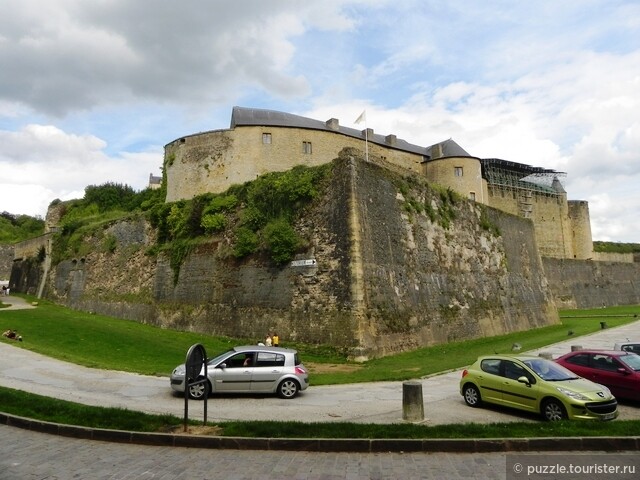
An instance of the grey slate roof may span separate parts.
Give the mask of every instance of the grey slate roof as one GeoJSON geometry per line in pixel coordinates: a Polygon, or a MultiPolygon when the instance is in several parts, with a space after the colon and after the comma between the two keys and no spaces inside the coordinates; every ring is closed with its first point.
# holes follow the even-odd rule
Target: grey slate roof
{"type": "MultiPolygon", "coordinates": [[[[283,112],[261,109],[238,107],[238,106],[233,107],[230,127],[233,129],[237,126],[283,126],[335,132],[358,139],[364,139],[364,135],[361,130],[340,126],[335,130],[328,127],[326,122],[283,112]]],[[[409,152],[420,155],[427,156],[427,148],[412,144],[401,139],[396,139],[393,145],[389,144],[386,140],[386,135],[374,134],[368,136],[367,140],[372,143],[378,144],[386,147],[409,152]]]]}
{"type": "MultiPolygon", "coordinates": [[[[327,122],[279,111],[233,106],[230,126],[231,130],[237,126],[260,126],[291,127],[326,131],[342,134],[351,137],[361,139],[365,138],[363,130],[340,126],[336,129],[329,127],[327,122]]],[[[449,139],[429,147],[424,147],[407,142],[392,135],[394,143],[388,142],[388,136],[373,133],[367,137],[368,141],[389,148],[405,151],[423,156],[426,163],[433,158],[432,151],[439,144],[442,152],[439,158],[448,157],[463,157],[478,158],[471,155],[453,140],[449,139]]],[[[516,171],[524,175],[535,174],[556,174],[561,176],[566,174],[552,170],[494,158],[487,159],[481,159],[482,173],[485,178],[487,168],[495,167],[516,171]]],[[[195,136],[200,134],[188,135],[195,136]]]]}
{"type": "Polygon", "coordinates": [[[461,147],[457,143],[451,139],[447,140],[431,146],[427,148],[427,153],[429,157],[433,157],[432,153],[432,149],[437,145],[441,146],[442,150],[442,157],[473,157],[461,147]]]}

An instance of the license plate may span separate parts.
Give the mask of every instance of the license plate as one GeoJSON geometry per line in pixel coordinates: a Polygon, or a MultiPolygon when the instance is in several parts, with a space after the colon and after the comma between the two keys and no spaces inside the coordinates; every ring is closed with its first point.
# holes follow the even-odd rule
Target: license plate
{"type": "Polygon", "coordinates": [[[601,416],[601,420],[605,421],[615,419],[613,418],[617,418],[616,417],[615,413],[608,413],[610,414],[605,414],[601,416]]]}

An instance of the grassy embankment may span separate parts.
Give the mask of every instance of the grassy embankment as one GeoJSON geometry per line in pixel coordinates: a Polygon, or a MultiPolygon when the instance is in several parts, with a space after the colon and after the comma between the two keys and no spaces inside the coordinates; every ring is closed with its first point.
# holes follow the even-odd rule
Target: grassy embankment
{"type": "MultiPolygon", "coordinates": [[[[24,339],[18,346],[60,359],[96,368],[113,369],[153,375],[167,375],[175,365],[184,361],[186,351],[193,343],[202,343],[211,356],[235,344],[251,342],[246,339],[230,339],[162,329],[127,321],[75,311],[41,300],[37,308],[25,310],[8,310],[0,313],[0,330],[16,329],[24,339]]],[[[612,328],[638,319],[640,306],[561,312],[562,324],[496,337],[454,343],[373,360],[364,364],[348,363],[337,349],[292,343],[282,339],[283,345],[297,348],[312,372],[313,385],[364,382],[385,380],[396,381],[417,378],[467,365],[480,355],[493,352],[509,352],[514,343],[519,343],[524,351],[583,335],[599,330],[603,320],[612,328]]],[[[361,425],[334,423],[306,425],[295,422],[228,422],[221,426],[225,435],[374,438],[429,438],[599,435],[632,435],[639,430],[640,421],[617,421],[605,423],[564,422],[560,425],[528,422],[486,425],[457,425],[430,427],[414,425],[361,425]]],[[[150,431],[161,431],[172,425],[180,424],[181,419],[170,416],[147,415],[120,409],[88,407],[7,389],[0,389],[0,410],[18,415],[52,421],[103,428],[150,431]]]]}

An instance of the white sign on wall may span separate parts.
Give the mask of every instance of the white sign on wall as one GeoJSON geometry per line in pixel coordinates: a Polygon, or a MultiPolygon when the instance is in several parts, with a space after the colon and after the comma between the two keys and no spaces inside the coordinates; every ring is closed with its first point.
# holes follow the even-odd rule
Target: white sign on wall
{"type": "Polygon", "coordinates": [[[291,262],[291,266],[293,267],[310,266],[315,266],[316,264],[316,260],[314,259],[306,259],[302,260],[295,260],[291,262]]]}

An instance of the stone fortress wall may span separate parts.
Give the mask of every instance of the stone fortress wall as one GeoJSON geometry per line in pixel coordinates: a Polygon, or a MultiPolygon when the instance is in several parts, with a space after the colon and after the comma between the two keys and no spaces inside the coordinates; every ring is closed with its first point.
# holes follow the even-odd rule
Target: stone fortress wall
{"type": "Polygon", "coordinates": [[[11,268],[13,262],[14,256],[14,245],[0,245],[0,281],[5,281],[10,278],[11,268]]]}
{"type": "MultiPolygon", "coordinates": [[[[15,259],[10,278],[15,291],[42,295],[75,308],[172,328],[236,337],[258,338],[274,328],[286,339],[315,343],[327,342],[347,348],[354,357],[369,358],[434,344],[524,330],[558,322],[557,307],[579,308],[640,302],[640,287],[636,280],[640,262],[614,263],[594,262],[587,202],[568,201],[556,178],[550,187],[528,188],[526,184],[502,184],[493,180],[488,169],[493,164],[471,156],[450,140],[428,148],[411,145],[393,136],[342,128],[334,118],[326,123],[271,111],[234,110],[230,128],[180,138],[166,146],[167,201],[187,199],[206,192],[220,192],[269,172],[287,170],[299,164],[312,166],[337,161],[328,195],[295,228],[311,241],[301,259],[313,259],[313,266],[276,268],[257,257],[239,263],[218,254],[224,240],[213,238],[193,251],[182,264],[177,281],[167,255],[148,256],[144,252],[155,243],[154,231],[144,219],[117,222],[106,231],[117,240],[116,252],[103,252],[97,238],[85,238],[87,255],[53,264],[33,262],[36,242],[22,246],[23,255],[15,259]],[[404,180],[420,203],[442,208],[444,186],[471,200],[456,200],[455,222],[445,228],[424,212],[408,214],[397,182],[404,180]],[[414,182],[417,175],[427,182],[414,182]]],[[[46,221],[48,231],[54,231],[65,205],[51,205],[46,221]]],[[[534,167],[498,162],[499,167],[509,167],[518,174],[534,167]]]]}
{"type": "MultiPolygon", "coordinates": [[[[554,189],[531,189],[526,182],[520,186],[504,185],[492,181],[484,171],[482,160],[469,154],[451,140],[428,147],[417,146],[399,139],[394,135],[378,135],[372,129],[360,130],[342,127],[335,117],[325,122],[280,112],[234,107],[230,129],[209,131],[180,138],[165,146],[165,167],[167,175],[167,202],[190,198],[209,192],[217,193],[227,190],[231,185],[244,183],[269,172],[289,170],[297,165],[316,166],[327,163],[336,158],[344,148],[354,148],[363,152],[368,150],[368,161],[388,167],[396,167],[422,176],[431,182],[453,190],[465,197],[511,214],[530,219],[533,223],[540,255],[557,258],[594,259],[587,201],[567,201],[567,195],[556,177],[554,189]]],[[[535,173],[541,170],[523,165],[535,173]]],[[[550,176],[556,172],[546,171],[550,176]]]]}
{"type": "MultiPolygon", "coordinates": [[[[219,130],[183,137],[165,146],[165,164],[167,172],[167,202],[189,199],[206,192],[218,193],[227,190],[231,185],[244,183],[270,172],[288,170],[299,164],[310,167],[322,165],[338,157],[343,148],[354,148],[364,151],[364,140],[339,134],[334,131],[312,130],[293,127],[245,126],[227,130],[219,130]],[[303,151],[305,144],[309,150],[303,151]]],[[[417,174],[422,174],[422,155],[368,143],[370,157],[400,166],[417,174]]]]}

